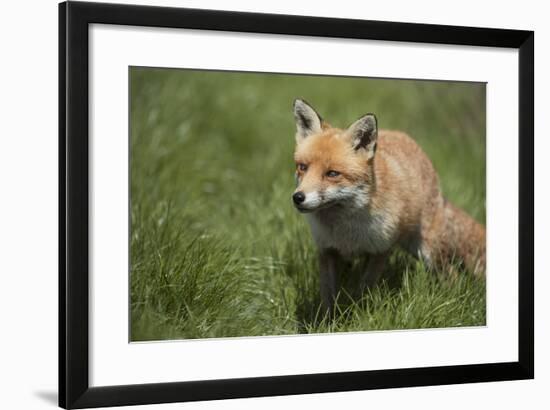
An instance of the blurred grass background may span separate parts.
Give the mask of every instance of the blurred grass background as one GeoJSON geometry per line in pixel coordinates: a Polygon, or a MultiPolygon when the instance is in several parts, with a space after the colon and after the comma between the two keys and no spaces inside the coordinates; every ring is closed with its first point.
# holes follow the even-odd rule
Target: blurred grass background
{"type": "Polygon", "coordinates": [[[398,250],[392,257],[387,280],[359,300],[351,298],[361,265],[359,261],[342,274],[342,288],[335,318],[329,321],[320,314],[316,252],[306,221],[294,210],[290,198],[294,188],[293,159],[295,125],[292,114],[292,101],[297,97],[306,98],[331,125],[344,128],[367,111],[376,113],[381,128],[405,130],[420,144],[432,160],[440,176],[444,195],[484,224],[485,218],[485,84],[308,76],[160,69],[132,67],[130,71],[131,137],[131,238],[130,243],[131,341],[220,337],[484,325],[485,321],[485,283],[466,272],[453,280],[428,273],[422,264],[398,250]]]}

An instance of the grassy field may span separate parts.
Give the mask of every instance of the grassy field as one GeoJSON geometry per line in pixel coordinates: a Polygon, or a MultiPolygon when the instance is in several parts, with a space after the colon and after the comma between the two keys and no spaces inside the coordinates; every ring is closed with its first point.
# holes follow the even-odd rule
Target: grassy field
{"type": "Polygon", "coordinates": [[[431,158],[439,174],[445,195],[481,222],[485,222],[485,85],[476,84],[186,71],[131,68],[131,340],[223,337],[485,325],[485,282],[465,272],[455,279],[428,273],[422,264],[399,251],[394,253],[387,273],[388,279],[358,300],[350,297],[356,287],[361,260],[344,273],[335,317],[332,321],[320,315],[316,252],[307,224],[292,206],[291,197],[294,187],[293,153],[295,128],[291,103],[297,96],[307,99],[332,125],[345,127],[367,111],[376,113],[381,128],[403,129],[415,138],[431,158]]]}

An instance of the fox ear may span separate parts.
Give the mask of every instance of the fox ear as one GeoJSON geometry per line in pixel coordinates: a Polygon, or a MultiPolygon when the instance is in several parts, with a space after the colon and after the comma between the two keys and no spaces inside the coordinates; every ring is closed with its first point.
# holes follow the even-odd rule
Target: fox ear
{"type": "Polygon", "coordinates": [[[376,115],[370,113],[363,116],[356,121],[348,128],[347,132],[350,137],[353,146],[355,150],[364,149],[368,152],[370,158],[373,156],[376,149],[377,136],[378,132],[376,115]]]}
{"type": "Polygon", "coordinates": [[[320,132],[322,128],[322,119],[316,111],[306,102],[300,99],[296,99],[294,102],[294,115],[297,129],[296,140],[299,142],[310,135],[320,132]]]}

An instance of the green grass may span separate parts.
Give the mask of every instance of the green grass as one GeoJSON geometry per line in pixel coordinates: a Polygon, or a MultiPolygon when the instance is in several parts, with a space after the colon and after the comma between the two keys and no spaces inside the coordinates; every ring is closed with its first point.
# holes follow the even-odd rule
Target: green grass
{"type": "Polygon", "coordinates": [[[131,268],[131,340],[223,337],[485,325],[485,283],[466,272],[453,279],[427,272],[423,265],[400,251],[394,253],[386,273],[389,279],[360,298],[352,298],[363,261],[356,261],[342,276],[342,287],[333,321],[320,314],[316,252],[306,221],[292,207],[290,196],[294,188],[293,172],[294,124],[291,107],[294,97],[305,97],[332,125],[344,127],[366,112],[376,112],[380,127],[405,130],[417,140],[431,158],[439,174],[445,195],[480,221],[485,222],[485,85],[460,83],[274,75],[131,68],[131,268]]]}

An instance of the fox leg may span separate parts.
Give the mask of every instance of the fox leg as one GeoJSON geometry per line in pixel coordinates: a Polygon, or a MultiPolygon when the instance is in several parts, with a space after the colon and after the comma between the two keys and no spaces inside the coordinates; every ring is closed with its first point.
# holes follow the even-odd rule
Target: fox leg
{"type": "Polygon", "coordinates": [[[373,254],[369,255],[368,265],[360,280],[360,291],[362,295],[365,290],[370,287],[374,286],[379,279],[387,263],[389,253],[382,253],[380,254],[373,254]]]}
{"type": "Polygon", "coordinates": [[[340,261],[340,257],[336,251],[332,249],[322,249],[319,254],[320,280],[320,286],[321,302],[324,309],[331,314],[333,310],[335,300],[337,292],[337,276],[338,274],[337,269],[340,261]]]}

